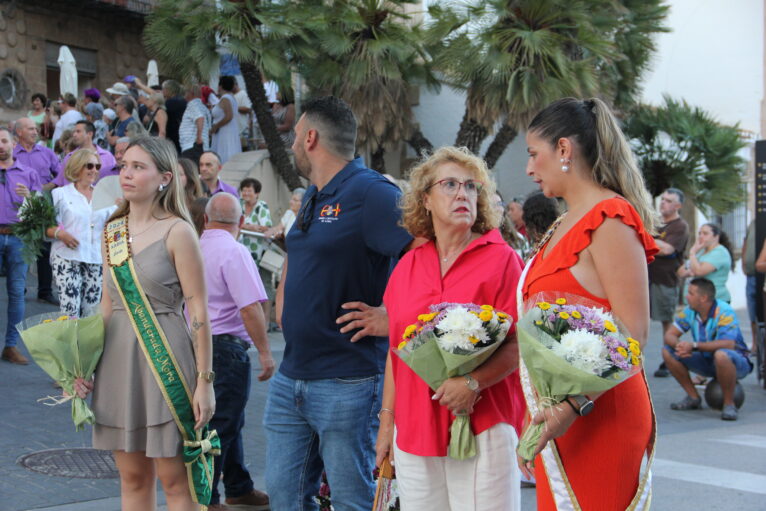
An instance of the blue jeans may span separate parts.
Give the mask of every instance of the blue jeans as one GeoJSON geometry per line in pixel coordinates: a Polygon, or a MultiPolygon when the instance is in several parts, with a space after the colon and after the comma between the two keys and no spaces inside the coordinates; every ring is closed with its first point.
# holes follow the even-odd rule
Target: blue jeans
{"type": "Polygon", "coordinates": [[[24,319],[25,305],[24,298],[28,266],[22,259],[23,242],[17,237],[12,235],[0,234],[0,267],[5,263],[7,269],[6,278],[6,285],[8,298],[7,319],[5,346],[10,347],[16,346],[20,336],[15,326],[24,319]]]}
{"type": "MultiPolygon", "coordinates": [[[[716,371],[713,352],[693,352],[691,357],[681,358],[676,355],[674,349],[665,344],[665,349],[677,360],[679,361],[689,370],[704,377],[716,378],[716,371]]],[[[726,349],[719,349],[725,353],[735,366],[737,380],[743,379],[752,371],[753,366],[746,356],[734,350],[726,349]]]]}
{"type": "Polygon", "coordinates": [[[210,422],[210,428],[216,430],[221,440],[221,455],[215,458],[211,504],[219,504],[220,496],[217,488],[222,470],[226,497],[240,497],[253,491],[253,482],[249,472],[245,466],[241,433],[245,420],[245,408],[249,397],[251,382],[251,362],[246,350],[237,337],[225,335],[213,338],[213,370],[216,374],[214,389],[216,401],[216,410],[210,422]]]}
{"type": "Polygon", "coordinates": [[[326,471],[333,505],[335,511],[370,511],[374,498],[374,481],[372,475],[375,459],[375,442],[379,425],[377,414],[381,405],[383,375],[313,380],[294,380],[278,372],[271,381],[265,411],[264,422],[267,438],[267,458],[266,481],[271,507],[276,511],[315,511],[319,509],[314,497],[318,494],[322,469],[326,471]]]}

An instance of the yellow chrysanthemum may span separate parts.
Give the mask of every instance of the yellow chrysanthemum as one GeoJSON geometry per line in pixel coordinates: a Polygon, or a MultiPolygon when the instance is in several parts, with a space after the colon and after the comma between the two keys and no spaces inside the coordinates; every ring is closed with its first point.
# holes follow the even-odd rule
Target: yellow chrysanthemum
{"type": "Polygon", "coordinates": [[[613,333],[617,331],[616,327],[615,326],[612,322],[607,320],[607,321],[604,322],[604,328],[608,331],[613,333]]]}
{"type": "Polygon", "coordinates": [[[617,350],[618,353],[624,357],[627,358],[628,354],[628,351],[623,347],[618,347],[617,350]]]}
{"type": "Polygon", "coordinates": [[[568,313],[564,312],[560,312],[558,315],[560,318],[566,320],[570,318],[570,316],[568,313]]]}
{"type": "Polygon", "coordinates": [[[493,315],[492,311],[486,310],[482,310],[480,314],[479,315],[479,319],[484,322],[492,321],[493,315]]]}
{"type": "Polygon", "coordinates": [[[506,313],[502,312],[496,312],[497,316],[502,319],[506,319],[510,316],[506,313]]]}
{"type": "Polygon", "coordinates": [[[576,319],[581,319],[582,317],[582,316],[577,310],[571,312],[571,316],[576,319]]]}
{"type": "Polygon", "coordinates": [[[57,321],[64,321],[69,319],[69,317],[65,315],[64,315],[57,317],[57,321]]]}
{"type": "Polygon", "coordinates": [[[551,306],[549,303],[545,302],[538,302],[537,305],[540,309],[544,311],[549,310],[551,306]]]}
{"type": "Polygon", "coordinates": [[[495,309],[490,305],[482,305],[479,307],[483,310],[488,311],[492,311],[495,309]]]}
{"type": "Polygon", "coordinates": [[[638,342],[637,340],[630,337],[627,337],[626,339],[630,344],[634,343],[638,344],[638,342]]]}
{"type": "Polygon", "coordinates": [[[436,317],[439,313],[437,312],[431,312],[427,314],[422,314],[418,317],[418,321],[422,321],[423,323],[427,323],[436,317]]]}
{"type": "Polygon", "coordinates": [[[481,340],[473,336],[469,336],[469,341],[473,344],[477,344],[481,340]]]}
{"type": "Polygon", "coordinates": [[[565,305],[567,302],[565,298],[559,298],[555,300],[555,303],[559,305],[565,305]]]}
{"type": "Polygon", "coordinates": [[[51,319],[46,319],[42,321],[44,322],[42,323],[49,323],[54,321],[51,319]]]}
{"type": "Polygon", "coordinates": [[[641,365],[640,364],[640,358],[637,356],[633,355],[632,357],[631,355],[631,364],[635,366],[641,365]]]}
{"type": "Polygon", "coordinates": [[[401,350],[407,345],[407,341],[403,341],[399,343],[398,348],[400,350],[401,350]]]}
{"type": "Polygon", "coordinates": [[[407,326],[403,334],[403,339],[407,339],[413,335],[417,328],[417,326],[413,324],[414,325],[411,325],[407,326]]]}
{"type": "Polygon", "coordinates": [[[629,345],[629,349],[631,353],[635,355],[639,355],[641,354],[640,345],[637,343],[630,343],[629,345]]]}
{"type": "Polygon", "coordinates": [[[537,320],[536,319],[535,324],[539,326],[543,324],[543,321],[539,320],[537,320]]]}

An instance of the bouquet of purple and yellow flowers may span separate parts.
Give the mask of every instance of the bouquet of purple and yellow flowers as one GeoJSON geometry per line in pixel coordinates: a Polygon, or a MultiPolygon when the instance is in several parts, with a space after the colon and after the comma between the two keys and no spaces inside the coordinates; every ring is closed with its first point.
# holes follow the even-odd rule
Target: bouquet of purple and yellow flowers
{"type": "MultiPolygon", "coordinates": [[[[430,306],[430,312],[419,315],[417,322],[406,327],[402,339],[394,353],[435,391],[449,378],[468,374],[489,358],[506,338],[512,322],[508,314],[496,310],[490,305],[444,303],[430,306]]],[[[475,439],[470,428],[469,415],[457,415],[450,432],[449,456],[456,459],[466,459],[476,455],[475,439]]]]}
{"type": "MultiPolygon", "coordinates": [[[[604,310],[602,306],[585,298],[569,294],[559,295],[540,293],[526,302],[526,311],[517,324],[517,333],[521,357],[537,396],[536,400],[542,407],[551,407],[560,403],[568,396],[605,392],[641,371],[642,357],[640,344],[629,336],[626,330],[611,313],[604,310]]],[[[543,423],[527,427],[519,442],[517,452],[524,460],[531,460],[536,446],[542,434],[543,423]]]]}

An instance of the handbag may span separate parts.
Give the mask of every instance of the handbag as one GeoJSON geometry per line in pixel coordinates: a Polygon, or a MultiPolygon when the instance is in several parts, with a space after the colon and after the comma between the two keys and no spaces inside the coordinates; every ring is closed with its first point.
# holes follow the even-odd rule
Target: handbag
{"type": "Polygon", "coordinates": [[[394,488],[395,472],[393,467],[390,463],[389,458],[385,457],[379,469],[377,486],[372,511],[388,511],[393,507],[399,510],[398,501],[398,495],[394,488]]]}

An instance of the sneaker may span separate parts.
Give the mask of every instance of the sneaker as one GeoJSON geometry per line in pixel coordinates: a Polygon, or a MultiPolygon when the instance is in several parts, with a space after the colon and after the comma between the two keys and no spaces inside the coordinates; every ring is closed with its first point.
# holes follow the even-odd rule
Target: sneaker
{"type": "Polygon", "coordinates": [[[246,509],[249,511],[270,511],[269,498],[267,494],[254,488],[250,493],[237,497],[227,497],[225,501],[226,505],[236,509],[246,509]]]}
{"type": "Polygon", "coordinates": [[[675,403],[671,403],[670,408],[674,410],[692,410],[701,408],[701,398],[692,398],[687,395],[681,400],[675,403]]]}
{"type": "Polygon", "coordinates": [[[22,355],[18,348],[14,347],[5,347],[2,351],[1,359],[14,364],[21,365],[28,365],[28,359],[22,355]]]}
{"type": "Polygon", "coordinates": [[[738,418],[738,411],[735,405],[725,405],[722,410],[721,419],[728,421],[736,421],[738,418]]]}
{"type": "Polygon", "coordinates": [[[658,368],[654,373],[654,377],[660,378],[664,378],[669,376],[669,372],[670,371],[665,368],[658,368]]]}

